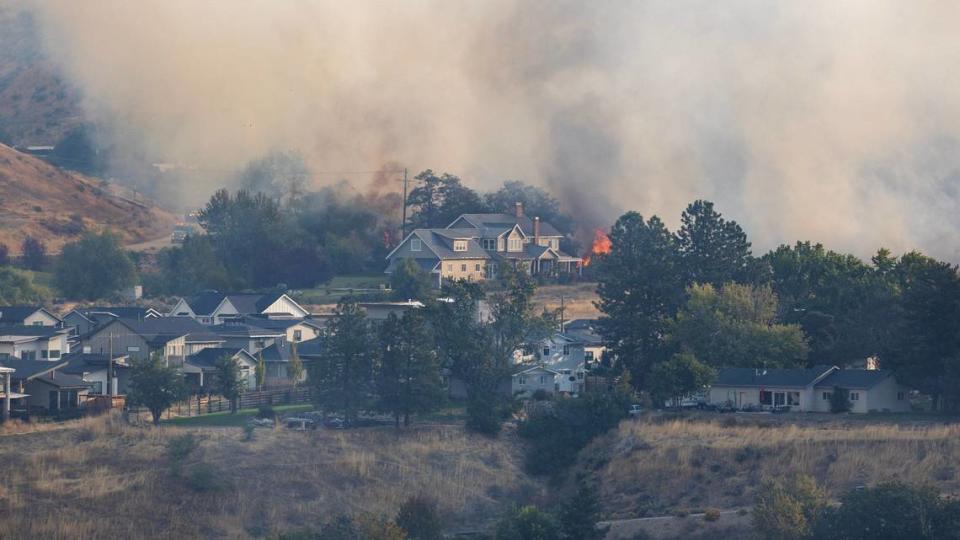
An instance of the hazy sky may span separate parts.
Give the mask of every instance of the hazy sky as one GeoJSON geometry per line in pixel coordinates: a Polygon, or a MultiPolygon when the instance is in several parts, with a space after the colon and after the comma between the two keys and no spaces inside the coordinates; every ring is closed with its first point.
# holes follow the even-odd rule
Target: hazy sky
{"type": "MultiPolygon", "coordinates": [[[[230,171],[272,150],[299,150],[316,171],[373,170],[388,162],[455,173],[477,188],[491,187],[510,177],[550,187],[580,218],[606,226],[624,209],[661,214],[671,226],[690,199],[708,198],[745,227],[759,250],[805,238],[866,257],[882,244],[898,252],[913,248],[960,262],[958,203],[960,104],[960,11],[953,2],[891,1],[737,1],[579,2],[514,0],[353,2],[204,0],[108,1],[42,0],[33,5],[50,52],[83,93],[86,111],[121,148],[211,171],[196,193],[207,194],[230,171]]],[[[319,183],[335,179],[318,174],[319,183]]]]}

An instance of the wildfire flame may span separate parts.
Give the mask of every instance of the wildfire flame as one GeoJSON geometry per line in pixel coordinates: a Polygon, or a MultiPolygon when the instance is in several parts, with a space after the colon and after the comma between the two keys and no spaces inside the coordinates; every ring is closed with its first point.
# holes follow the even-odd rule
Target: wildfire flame
{"type": "Polygon", "coordinates": [[[610,252],[612,247],[612,243],[606,233],[601,229],[596,229],[590,251],[588,253],[584,258],[583,263],[584,266],[588,266],[591,264],[593,256],[606,254],[610,252]]]}

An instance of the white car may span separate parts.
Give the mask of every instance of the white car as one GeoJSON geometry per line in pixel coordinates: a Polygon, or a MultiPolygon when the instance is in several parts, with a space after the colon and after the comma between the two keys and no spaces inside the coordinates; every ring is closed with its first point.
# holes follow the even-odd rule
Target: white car
{"type": "Polygon", "coordinates": [[[631,417],[635,417],[640,415],[644,412],[642,408],[639,404],[635,404],[630,406],[630,408],[628,412],[631,417]]]}

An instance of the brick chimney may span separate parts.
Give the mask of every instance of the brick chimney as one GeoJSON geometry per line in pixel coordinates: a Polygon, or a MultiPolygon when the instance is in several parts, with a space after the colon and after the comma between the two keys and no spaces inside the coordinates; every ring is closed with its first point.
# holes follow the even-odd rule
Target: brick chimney
{"type": "Polygon", "coordinates": [[[519,219],[524,217],[524,214],[523,203],[519,201],[515,203],[515,216],[519,219]]]}
{"type": "Polygon", "coordinates": [[[534,245],[539,246],[540,244],[540,219],[538,216],[534,218],[533,223],[534,245]]]}

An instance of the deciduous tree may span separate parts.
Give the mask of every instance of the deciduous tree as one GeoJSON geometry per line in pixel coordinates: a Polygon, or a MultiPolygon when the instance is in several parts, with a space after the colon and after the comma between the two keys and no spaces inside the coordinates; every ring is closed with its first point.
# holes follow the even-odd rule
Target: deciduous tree
{"type": "Polygon", "coordinates": [[[182,375],[177,369],[167,366],[159,354],[154,354],[148,358],[133,362],[127,399],[131,405],[146,407],[151,413],[154,425],[159,425],[162,413],[174,403],[186,396],[187,389],[182,375]]]}
{"type": "Polygon", "coordinates": [[[238,363],[230,354],[224,354],[216,360],[213,382],[213,388],[215,392],[228,400],[230,404],[230,410],[231,414],[236,413],[238,405],[238,401],[246,386],[246,381],[243,377],[238,363]]]}
{"type": "Polygon", "coordinates": [[[108,232],[97,234],[89,233],[79,240],[65,245],[56,266],[55,277],[57,286],[68,298],[91,300],[108,297],[133,283],[136,271],[134,264],[115,236],[108,232]]]}

